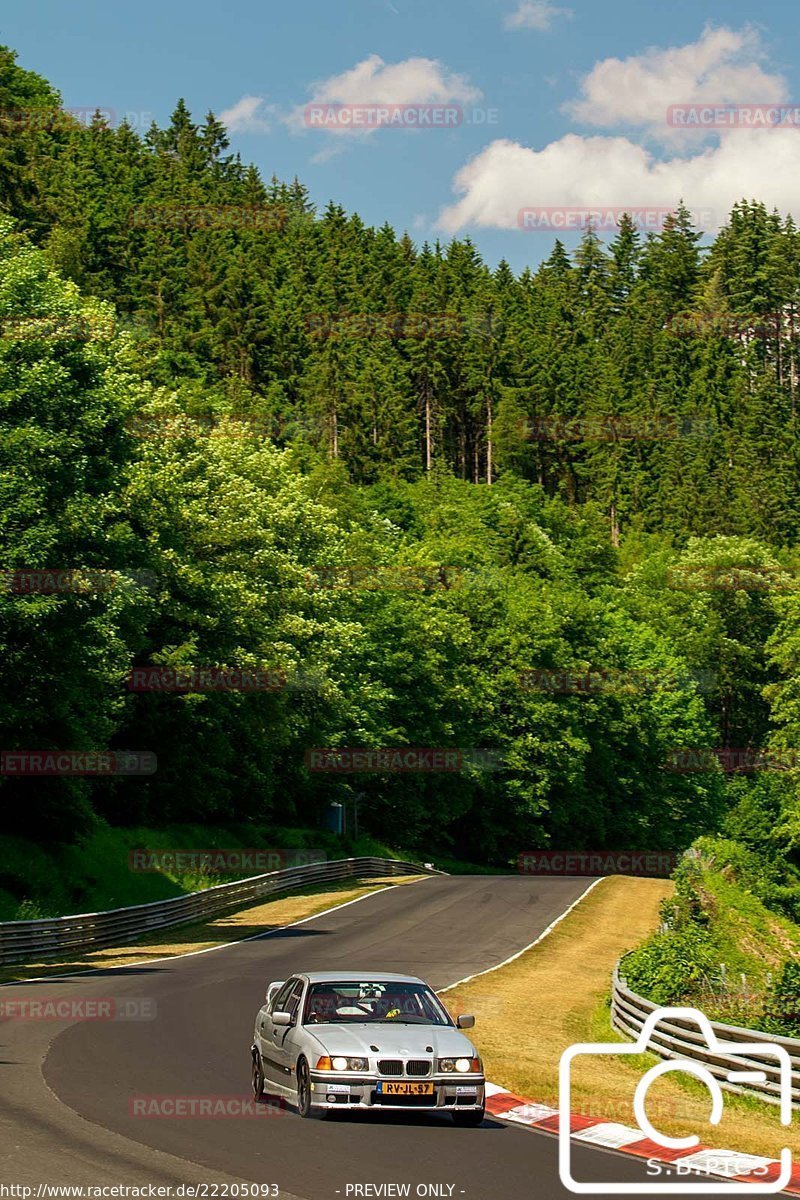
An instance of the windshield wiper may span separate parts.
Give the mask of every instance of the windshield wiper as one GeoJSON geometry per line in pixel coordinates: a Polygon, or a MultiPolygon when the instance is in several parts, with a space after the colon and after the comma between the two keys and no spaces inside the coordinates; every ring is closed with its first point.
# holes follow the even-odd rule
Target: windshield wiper
{"type": "Polygon", "coordinates": [[[380,1023],[393,1025],[404,1024],[418,1024],[434,1026],[436,1023],[426,1018],[408,1018],[402,1019],[385,1017],[376,1019],[374,1023],[380,1023]]]}

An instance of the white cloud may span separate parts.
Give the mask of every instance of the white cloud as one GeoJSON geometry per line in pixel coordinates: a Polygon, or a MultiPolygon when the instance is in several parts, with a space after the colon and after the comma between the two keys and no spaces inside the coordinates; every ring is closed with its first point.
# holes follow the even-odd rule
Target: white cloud
{"type": "Polygon", "coordinates": [[[458,172],[453,187],[462,197],[440,213],[439,224],[451,235],[468,226],[507,229],[517,229],[520,208],[563,208],[589,206],[630,208],[674,206],[682,198],[692,211],[711,210],[717,226],[723,224],[737,199],[756,197],[768,206],[800,216],[796,184],[800,169],[800,141],[794,128],[765,132],[744,130],[727,133],[718,145],[689,156],[657,159],[650,151],[624,137],[568,135],[538,151],[509,140],[495,140],[458,172]]]}
{"type": "Polygon", "coordinates": [[[219,119],[231,133],[269,133],[271,126],[270,121],[265,114],[273,115],[276,106],[267,105],[263,98],[249,95],[245,95],[232,106],[221,113],[219,119]]]}
{"type": "Polygon", "coordinates": [[[558,7],[547,0],[520,0],[516,10],[505,17],[504,24],[505,29],[515,29],[522,28],[540,31],[546,31],[550,29],[557,18],[562,17],[570,18],[574,15],[571,9],[558,7]]]}
{"type": "Polygon", "coordinates": [[[580,98],[565,105],[563,110],[575,119],[596,127],[612,127],[621,125],[650,126],[667,140],[676,133],[665,124],[669,105],[697,103],[770,103],[788,99],[787,84],[782,76],[765,72],[757,60],[763,57],[758,34],[753,29],[735,30],[708,27],[697,41],[683,46],[664,49],[651,48],[642,54],[623,59],[609,58],[597,63],[582,82],[580,98]]]}
{"type": "MultiPolygon", "coordinates": [[[[307,126],[306,114],[309,105],[382,106],[476,103],[482,96],[481,91],[469,83],[464,75],[448,71],[439,60],[416,57],[388,65],[378,54],[372,54],[349,70],[314,83],[308,105],[297,106],[285,119],[291,128],[299,130],[307,126]]],[[[337,125],[320,126],[327,132],[353,136],[374,133],[380,124],[366,124],[356,129],[337,125]]]]}
{"type": "Polygon", "coordinates": [[[329,143],[316,153],[312,155],[309,161],[315,165],[323,165],[337,157],[346,149],[341,143],[329,143]]]}
{"type": "Polygon", "coordinates": [[[691,211],[713,214],[712,228],[725,222],[732,204],[743,197],[761,199],[768,207],[800,214],[796,182],[800,174],[800,139],[796,128],[750,129],[713,129],[698,133],[666,125],[669,105],[767,104],[787,101],[786,80],[762,67],[763,53],[756,31],[707,28],[698,40],[685,46],[650,50],[624,60],[607,59],[597,63],[582,82],[580,97],[564,108],[573,117],[591,126],[611,128],[640,126],[648,140],[648,148],[627,136],[582,136],[572,132],[539,149],[508,140],[496,140],[461,168],[452,184],[458,199],[440,212],[439,225],[452,234],[468,226],[517,229],[519,210],[526,208],[671,208],[682,198],[691,211]],[[653,153],[654,137],[663,145],[661,154],[653,153]]]}

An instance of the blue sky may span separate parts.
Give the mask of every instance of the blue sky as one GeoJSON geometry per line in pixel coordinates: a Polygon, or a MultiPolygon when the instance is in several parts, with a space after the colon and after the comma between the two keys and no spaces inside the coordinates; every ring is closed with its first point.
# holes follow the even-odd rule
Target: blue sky
{"type": "Polygon", "coordinates": [[[800,128],[686,131],[666,125],[668,104],[731,105],[800,101],[800,27],[794,5],[674,1],[658,6],[631,0],[439,0],[357,0],[336,4],[314,1],[239,0],[226,7],[200,0],[142,0],[134,7],[95,0],[29,0],[3,16],[1,39],[17,51],[21,65],[39,72],[60,88],[66,107],[104,108],[164,124],[180,95],[199,119],[208,109],[229,115],[232,146],[268,176],[300,177],[320,207],[332,198],[373,225],[388,222],[419,240],[469,234],[492,265],[505,256],[517,270],[549,254],[554,233],[519,229],[519,209],[575,210],[585,205],[611,209],[644,206],[652,213],[682,198],[713,230],[738,195],[756,196],[800,219],[800,128]],[[456,128],[375,128],[355,134],[305,128],[302,107],[312,100],[345,104],[457,104],[465,119],[456,128]]]}

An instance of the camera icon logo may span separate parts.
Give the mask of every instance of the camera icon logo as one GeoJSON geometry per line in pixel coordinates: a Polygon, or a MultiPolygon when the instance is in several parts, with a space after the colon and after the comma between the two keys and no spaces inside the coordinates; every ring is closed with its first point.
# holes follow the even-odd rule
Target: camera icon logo
{"type": "MultiPolygon", "coordinates": [[[[698,1053],[710,1057],[742,1059],[742,1069],[729,1070],[725,1078],[730,1085],[767,1081],[766,1071],[755,1068],[752,1060],[769,1059],[771,1076],[777,1074],[780,1121],[783,1126],[790,1126],[792,1117],[792,1063],[788,1051],[782,1046],[766,1042],[732,1042],[719,1039],[707,1017],[699,1010],[689,1007],[665,1007],[653,1011],[646,1019],[635,1043],[579,1043],[571,1046],[561,1055],[559,1073],[559,1173],[563,1186],[573,1193],[589,1195],[654,1194],[698,1194],[729,1195],[743,1192],[749,1195],[782,1192],[791,1180],[792,1170],[791,1149],[783,1148],[780,1155],[780,1173],[777,1179],[762,1183],[745,1181],[688,1183],[684,1177],[680,1183],[621,1182],[581,1181],[575,1179],[572,1172],[570,1116],[571,1110],[571,1072],[573,1060],[580,1056],[621,1057],[645,1053],[656,1026],[671,1019],[693,1022],[699,1029],[705,1042],[705,1051],[698,1045],[698,1053]]],[[[719,1080],[703,1062],[678,1055],[653,1066],[639,1081],[634,1092],[633,1110],[642,1135],[668,1151],[683,1150],[689,1152],[701,1142],[699,1136],[671,1137],[657,1130],[648,1118],[646,1107],[648,1089],[656,1080],[671,1072],[681,1072],[692,1075],[706,1086],[711,1097],[710,1125],[717,1126],[722,1119],[724,1108],[723,1092],[719,1080]]]]}

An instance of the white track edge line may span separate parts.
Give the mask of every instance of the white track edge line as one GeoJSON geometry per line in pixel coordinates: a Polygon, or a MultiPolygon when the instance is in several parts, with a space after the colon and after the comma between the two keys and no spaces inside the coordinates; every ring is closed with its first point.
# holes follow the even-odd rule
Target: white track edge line
{"type": "MultiPolygon", "coordinates": [[[[93,975],[99,972],[121,971],[185,958],[198,956],[226,949],[256,940],[264,940],[285,930],[301,925],[349,906],[381,892],[385,892],[407,884],[391,884],[376,887],[363,895],[359,896],[298,920],[261,933],[199,950],[131,963],[105,967],[99,966],[79,971],[70,971],[23,980],[9,981],[0,987],[13,987],[60,978],[71,978],[76,976],[93,975]]],[[[426,879],[420,879],[413,882],[420,883],[426,879]]]]}
{"type": "MultiPolygon", "coordinates": [[[[407,884],[391,884],[377,887],[363,895],[298,920],[265,932],[204,949],[132,963],[106,967],[99,966],[80,971],[71,971],[9,982],[0,986],[23,986],[29,983],[43,982],[52,979],[96,974],[100,972],[122,971],[132,966],[141,967],[193,957],[227,949],[233,946],[256,940],[263,940],[281,932],[334,912],[378,893],[396,889],[407,884]]],[[[576,900],[549,925],[534,941],[500,963],[439,989],[438,994],[497,970],[518,958],[543,940],[605,877],[601,877],[593,881],[576,900]]],[[[435,876],[426,876],[414,882],[421,883],[435,876]]]]}
{"type": "Polygon", "coordinates": [[[565,919],[597,885],[604,881],[605,877],[601,877],[592,881],[584,891],[541,933],[530,943],[501,962],[475,973],[437,990],[437,994],[441,994],[471,981],[482,976],[496,971],[509,964],[533,948],[551,933],[561,921],[565,919]]]}

